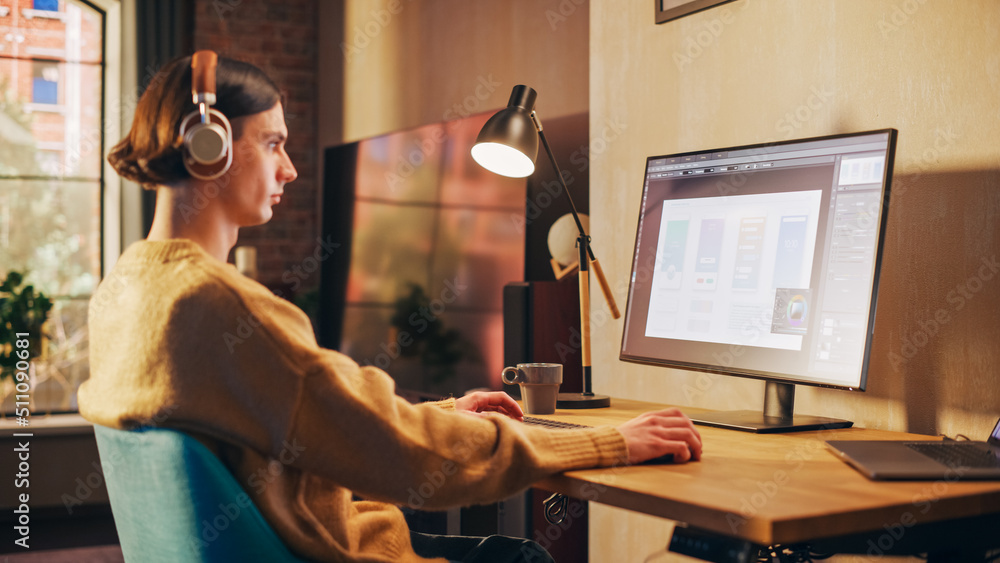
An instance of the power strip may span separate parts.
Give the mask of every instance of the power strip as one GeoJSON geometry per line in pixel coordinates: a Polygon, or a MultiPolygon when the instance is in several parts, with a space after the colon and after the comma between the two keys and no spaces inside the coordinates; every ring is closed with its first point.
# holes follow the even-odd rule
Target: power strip
{"type": "Polygon", "coordinates": [[[756,560],[759,547],[749,542],[728,537],[702,530],[681,525],[676,525],[669,546],[669,551],[716,563],[749,563],[756,560]]]}

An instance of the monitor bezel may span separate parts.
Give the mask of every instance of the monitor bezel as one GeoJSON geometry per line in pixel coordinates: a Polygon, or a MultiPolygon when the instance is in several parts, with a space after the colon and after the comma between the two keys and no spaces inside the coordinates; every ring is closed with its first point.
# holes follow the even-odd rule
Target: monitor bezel
{"type": "Polygon", "coordinates": [[[887,227],[891,187],[898,131],[893,128],[880,129],[748,144],[736,146],[682,152],[647,157],[643,168],[642,195],[636,222],[637,226],[630,269],[628,291],[620,346],[619,360],[632,363],[768,381],[779,383],[855,391],[866,391],[873,343],[886,231],[887,227]],[[644,204],[649,187],[646,180],[650,160],[672,158],[716,152],[724,152],[787,146],[814,142],[886,134],[886,164],[883,171],[881,207],[879,217],[878,237],[873,264],[873,279],[868,321],[859,385],[842,385],[792,377],[788,374],[768,371],[721,367],[714,365],[647,357],[642,355],[626,353],[625,348],[629,316],[631,312],[637,257],[642,232],[639,226],[644,214],[644,204]]]}

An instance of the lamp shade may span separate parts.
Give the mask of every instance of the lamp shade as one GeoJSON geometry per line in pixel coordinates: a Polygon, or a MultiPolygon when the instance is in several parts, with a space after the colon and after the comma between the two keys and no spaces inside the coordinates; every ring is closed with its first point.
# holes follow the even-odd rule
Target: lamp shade
{"type": "Polygon", "coordinates": [[[522,85],[516,85],[513,90],[507,107],[493,115],[482,128],[471,151],[472,156],[476,162],[488,170],[497,174],[510,177],[526,177],[533,172],[538,149],[538,134],[536,126],[531,117],[536,96],[536,92],[532,88],[522,85]]]}

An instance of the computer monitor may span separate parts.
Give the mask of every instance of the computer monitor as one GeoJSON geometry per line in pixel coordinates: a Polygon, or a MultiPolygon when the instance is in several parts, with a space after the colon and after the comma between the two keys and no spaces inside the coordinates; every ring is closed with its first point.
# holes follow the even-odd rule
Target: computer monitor
{"type": "Polygon", "coordinates": [[[887,215],[896,130],[890,129],[651,157],[647,158],[620,356],[626,361],[766,380],[764,410],[726,411],[690,415],[696,423],[756,432],[775,432],[851,426],[852,422],[833,418],[793,414],[794,385],[801,384],[859,391],[865,390],[875,317],[878,280],[887,215]]]}

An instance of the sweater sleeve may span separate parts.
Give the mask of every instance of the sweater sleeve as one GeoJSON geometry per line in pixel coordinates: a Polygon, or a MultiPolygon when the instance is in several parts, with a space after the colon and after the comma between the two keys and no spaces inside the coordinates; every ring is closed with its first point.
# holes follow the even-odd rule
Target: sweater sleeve
{"type": "Polygon", "coordinates": [[[626,463],[627,453],[623,437],[611,427],[567,431],[535,428],[499,415],[480,415],[445,411],[432,404],[412,405],[395,395],[391,377],[376,368],[360,366],[336,352],[320,351],[314,367],[305,378],[288,438],[302,452],[295,465],[330,479],[368,498],[431,508],[490,502],[508,496],[549,474],[569,469],[626,463]]]}
{"type": "Polygon", "coordinates": [[[276,399],[267,435],[284,427],[282,441],[271,441],[269,454],[276,456],[293,451],[291,464],[373,500],[437,508],[488,502],[509,496],[550,474],[570,469],[627,463],[627,449],[622,434],[610,427],[566,431],[532,427],[500,415],[478,415],[454,411],[454,400],[413,405],[396,395],[394,379],[374,366],[360,366],[342,353],[318,348],[308,319],[297,307],[271,296],[266,299],[240,299],[245,310],[234,313],[254,320],[254,332],[238,346],[237,355],[247,355],[237,362],[253,373],[246,378],[250,404],[276,399]],[[288,367],[280,372],[260,375],[251,365],[273,365],[278,361],[288,367]],[[287,403],[292,389],[296,390],[293,404],[287,403]]]}

